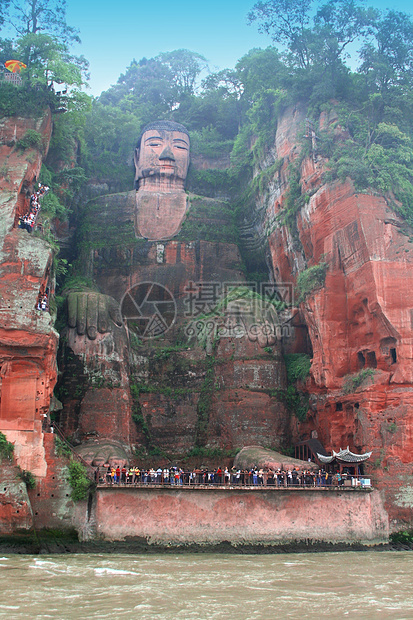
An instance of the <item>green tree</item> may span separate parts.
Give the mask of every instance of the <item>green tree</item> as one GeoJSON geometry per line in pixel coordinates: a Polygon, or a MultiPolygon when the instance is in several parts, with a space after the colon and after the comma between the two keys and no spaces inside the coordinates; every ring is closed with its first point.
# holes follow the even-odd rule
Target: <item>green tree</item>
{"type": "Polygon", "coordinates": [[[309,27],[310,21],[310,11],[313,4],[313,0],[269,0],[257,2],[248,15],[249,24],[256,20],[259,24],[259,31],[264,32],[271,35],[273,41],[287,47],[293,54],[298,65],[302,67],[307,67],[310,63],[310,57],[308,47],[308,39],[310,31],[309,27]]]}
{"type": "Polygon", "coordinates": [[[0,28],[5,23],[7,12],[9,8],[10,2],[10,0],[0,0],[0,28]]]}
{"type": "Polygon", "coordinates": [[[208,66],[205,57],[200,54],[184,49],[180,49],[159,54],[157,58],[161,63],[170,69],[173,81],[177,89],[178,96],[187,95],[192,95],[195,93],[196,81],[200,73],[208,66]]]}
{"type": "Polygon", "coordinates": [[[330,0],[325,4],[319,6],[313,18],[314,9],[318,4],[313,0],[269,0],[257,2],[248,16],[250,22],[257,20],[259,24],[259,30],[270,34],[274,42],[286,47],[288,52],[286,57],[290,64],[302,68],[307,68],[320,61],[330,65],[342,57],[346,47],[356,39],[364,37],[370,33],[370,26],[377,16],[377,12],[372,9],[365,9],[354,0],[330,0]]]}
{"type": "Polygon", "coordinates": [[[107,183],[111,192],[127,191],[133,188],[134,171],[132,156],[140,134],[140,130],[146,119],[136,115],[129,111],[125,112],[120,107],[111,105],[103,105],[100,100],[93,100],[91,109],[87,116],[85,127],[85,147],[83,151],[83,159],[86,170],[88,176],[97,179],[102,183],[107,183]]]}
{"type": "Polygon", "coordinates": [[[1,432],[0,433],[0,462],[4,459],[11,461],[13,457],[14,449],[14,444],[13,444],[7,440],[6,436],[1,432]]]}
{"type": "Polygon", "coordinates": [[[62,43],[80,42],[78,30],[68,25],[66,21],[67,0],[12,0],[9,16],[9,22],[19,36],[23,36],[27,34],[36,34],[45,33],[57,36],[62,43]]]}
{"type": "Polygon", "coordinates": [[[270,34],[274,42],[282,46],[284,63],[290,68],[290,84],[284,84],[290,91],[293,99],[297,100],[297,93],[301,93],[301,99],[309,99],[314,104],[338,96],[350,86],[348,78],[349,70],[345,65],[348,46],[358,40],[363,42],[370,34],[379,13],[371,8],[366,9],[358,4],[356,0],[330,0],[321,6],[312,0],[268,0],[255,4],[249,15],[250,22],[257,20],[259,24],[259,29],[270,34]]]}
{"type": "Polygon", "coordinates": [[[362,63],[359,70],[366,78],[370,90],[378,92],[385,96],[391,91],[397,91],[410,89],[413,82],[413,24],[410,16],[401,12],[391,10],[374,23],[374,38],[363,46],[360,52],[362,63]]]}
{"type": "Polygon", "coordinates": [[[39,34],[29,33],[17,40],[16,45],[16,50],[17,54],[27,66],[25,74],[28,78],[30,85],[42,85],[46,87],[50,85],[54,82],[71,86],[80,87],[83,83],[82,72],[77,63],[73,62],[73,57],[68,54],[67,48],[63,43],[59,43],[57,39],[47,34],[39,34]]]}
{"type": "Polygon", "coordinates": [[[14,50],[13,45],[13,41],[10,39],[0,39],[0,62],[4,64],[4,62],[13,58],[14,50]]]}
{"type": "Polygon", "coordinates": [[[104,105],[117,106],[123,112],[130,112],[140,117],[143,121],[148,122],[154,118],[162,118],[173,109],[176,102],[177,92],[173,79],[173,75],[170,68],[157,59],[148,59],[144,58],[139,61],[133,60],[125,73],[120,76],[116,84],[101,95],[99,99],[100,103],[104,105]]]}
{"type": "Polygon", "coordinates": [[[242,98],[244,90],[244,86],[237,71],[228,69],[223,70],[209,75],[202,81],[202,85],[204,98],[210,97],[212,93],[216,93],[220,99],[230,102],[235,110],[238,123],[238,131],[243,123],[243,111],[242,98]]]}
{"type": "Polygon", "coordinates": [[[264,49],[253,48],[239,60],[236,65],[236,69],[238,78],[242,84],[243,94],[249,101],[253,100],[255,95],[269,88],[276,89],[287,85],[288,71],[278,51],[275,47],[268,47],[264,49]]]}

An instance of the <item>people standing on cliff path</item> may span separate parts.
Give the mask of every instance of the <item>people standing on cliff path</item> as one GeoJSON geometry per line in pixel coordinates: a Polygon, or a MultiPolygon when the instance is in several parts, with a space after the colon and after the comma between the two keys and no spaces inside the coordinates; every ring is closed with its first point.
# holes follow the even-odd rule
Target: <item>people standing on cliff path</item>
{"type": "Polygon", "coordinates": [[[111,468],[109,464],[104,464],[104,468],[106,469],[106,474],[105,479],[106,477],[106,483],[109,484],[111,483],[111,468]]]}
{"type": "Polygon", "coordinates": [[[131,466],[129,466],[129,467],[126,474],[126,478],[127,484],[129,484],[131,485],[133,480],[134,474],[134,468],[131,466]]]}
{"type": "Polygon", "coordinates": [[[121,470],[121,477],[120,481],[122,484],[126,484],[126,470],[127,472],[126,464],[124,464],[121,470]]]}
{"type": "Polygon", "coordinates": [[[38,213],[40,210],[40,198],[44,195],[49,191],[49,187],[45,185],[38,183],[38,190],[30,195],[30,203],[29,212],[19,218],[19,222],[18,227],[27,230],[30,234],[33,230],[38,213]]]}
{"type": "Polygon", "coordinates": [[[119,486],[120,485],[121,477],[121,470],[119,464],[116,469],[116,482],[119,486]]]}

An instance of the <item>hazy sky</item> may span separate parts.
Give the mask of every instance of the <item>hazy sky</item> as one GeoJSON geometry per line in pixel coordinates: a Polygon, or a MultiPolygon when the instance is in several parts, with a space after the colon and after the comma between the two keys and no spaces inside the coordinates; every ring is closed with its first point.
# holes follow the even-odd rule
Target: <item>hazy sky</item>
{"type": "MultiPolygon", "coordinates": [[[[257,24],[248,25],[246,16],[254,4],[254,0],[181,0],[157,2],[146,0],[123,0],[119,2],[104,0],[68,0],[67,23],[80,29],[82,44],[72,48],[75,54],[84,54],[90,63],[91,80],[89,94],[97,95],[114,83],[134,58],[138,60],[144,57],[150,58],[161,52],[184,48],[202,54],[207,58],[211,70],[233,67],[238,59],[253,47],[265,47],[271,44],[270,37],[258,34],[257,24]]],[[[375,0],[371,2],[366,3],[384,9],[391,4],[391,8],[411,13],[408,0],[375,0]]]]}

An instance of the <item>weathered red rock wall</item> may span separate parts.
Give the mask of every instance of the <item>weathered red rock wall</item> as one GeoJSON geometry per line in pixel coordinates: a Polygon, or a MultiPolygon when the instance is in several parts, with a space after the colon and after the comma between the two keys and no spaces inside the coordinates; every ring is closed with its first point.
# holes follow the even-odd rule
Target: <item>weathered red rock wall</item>
{"type": "Polygon", "coordinates": [[[41,168],[43,155],[47,154],[52,130],[52,122],[51,113],[48,108],[39,119],[16,117],[4,117],[0,119],[0,159],[2,166],[0,173],[0,236],[4,235],[11,230],[20,215],[28,210],[30,194],[28,190],[33,179],[37,179],[41,168]],[[16,149],[16,142],[24,137],[28,130],[35,130],[43,136],[43,154],[39,150],[31,148],[24,150],[16,149]]]}
{"type": "MultiPolygon", "coordinates": [[[[275,190],[268,188],[266,222],[271,229],[268,242],[276,281],[295,281],[299,272],[324,260],[328,266],[325,285],[311,292],[300,306],[301,321],[307,326],[313,352],[309,390],[313,395],[307,422],[298,426],[297,439],[305,439],[315,430],[328,450],[348,446],[358,452],[373,450],[370,466],[379,484],[386,494],[386,504],[392,517],[392,527],[413,520],[411,475],[413,460],[412,422],[413,368],[412,312],[413,304],[413,244],[403,231],[406,226],[384,198],[373,193],[357,194],[351,181],[327,183],[322,179],[328,163],[318,156],[305,158],[301,165],[301,187],[309,198],[297,217],[298,238],[273,220],[282,208],[288,186],[288,162],[294,160],[300,149],[299,144],[304,134],[304,117],[300,111],[289,109],[280,120],[275,143],[276,156],[285,158],[275,190]],[[371,369],[358,389],[349,387],[349,378],[364,368],[371,369]]],[[[332,120],[323,115],[320,122],[324,127],[332,120]]]]}
{"type": "Polygon", "coordinates": [[[51,115],[49,109],[39,120],[16,118],[1,119],[0,128],[0,156],[3,163],[3,174],[0,189],[0,429],[15,446],[15,454],[18,465],[38,476],[46,476],[42,426],[48,416],[51,397],[56,380],[56,355],[58,339],[50,313],[36,310],[39,291],[51,280],[52,249],[44,240],[32,236],[26,231],[13,227],[20,213],[28,209],[30,190],[40,171],[42,160],[42,153],[35,149],[18,150],[15,143],[30,129],[40,132],[44,140],[44,151],[47,151],[51,133],[51,115]]]}
{"type": "Polygon", "coordinates": [[[56,456],[55,445],[56,434],[50,433],[44,433],[44,455],[46,463],[46,476],[37,478],[36,487],[28,492],[33,515],[33,525],[35,529],[41,529],[48,528],[52,529],[69,530],[75,527],[81,532],[84,524],[83,519],[88,517],[83,517],[88,507],[81,501],[82,516],[79,522],[76,516],[76,506],[70,496],[71,488],[68,482],[68,458],[56,456]]]}
{"type": "Polygon", "coordinates": [[[263,544],[274,545],[303,540],[373,544],[387,541],[388,534],[388,519],[378,492],[336,491],[332,492],[292,491],[201,490],[193,489],[172,490],[164,489],[123,489],[109,488],[98,490],[96,508],[97,535],[107,540],[121,540],[129,536],[146,538],[149,543],[178,544],[230,542],[234,544],[263,544]]]}
{"type": "Polygon", "coordinates": [[[0,495],[0,534],[8,534],[13,533],[17,530],[30,530],[33,525],[33,514],[25,483],[18,477],[19,469],[14,466],[6,465],[3,461],[1,470],[0,495]]]}

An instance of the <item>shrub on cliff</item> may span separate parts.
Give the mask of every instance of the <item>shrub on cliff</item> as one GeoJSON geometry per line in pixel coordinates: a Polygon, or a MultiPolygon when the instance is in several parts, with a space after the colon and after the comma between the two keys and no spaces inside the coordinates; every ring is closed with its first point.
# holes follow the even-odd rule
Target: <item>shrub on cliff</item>
{"type": "Polygon", "coordinates": [[[298,302],[304,301],[308,294],[316,288],[323,286],[325,281],[327,266],[327,262],[321,262],[318,264],[310,267],[300,273],[297,279],[297,287],[299,294],[298,302]]]}
{"type": "Polygon", "coordinates": [[[16,148],[23,151],[29,148],[34,148],[41,152],[44,150],[43,143],[43,139],[41,134],[35,130],[31,129],[28,129],[23,137],[16,142],[16,148]]]}
{"type": "Polygon", "coordinates": [[[286,354],[284,358],[286,366],[287,378],[289,383],[294,383],[298,381],[304,381],[309,374],[311,366],[311,360],[310,356],[304,353],[298,353],[294,354],[286,354]]]}
{"type": "Polygon", "coordinates": [[[69,473],[68,481],[71,487],[71,497],[75,502],[83,500],[87,498],[90,489],[93,483],[88,478],[86,468],[82,464],[75,460],[71,460],[68,467],[69,473]]]}
{"type": "Polygon", "coordinates": [[[26,485],[27,489],[34,489],[36,485],[36,479],[32,473],[28,470],[23,470],[18,471],[18,476],[26,485]]]}
{"type": "Polygon", "coordinates": [[[14,449],[14,445],[10,442],[9,442],[4,434],[0,432],[0,461],[7,459],[7,460],[11,461],[13,456],[14,449]]]}
{"type": "Polygon", "coordinates": [[[284,356],[287,375],[287,389],[283,390],[275,390],[272,395],[280,399],[286,406],[290,414],[295,416],[300,421],[305,421],[309,405],[309,397],[307,393],[301,389],[297,389],[297,382],[303,382],[309,374],[311,366],[311,359],[309,355],[302,353],[296,354],[288,354],[284,356]]]}
{"type": "MultiPolygon", "coordinates": [[[[374,376],[375,370],[371,368],[367,368],[360,370],[357,374],[348,376],[345,379],[343,386],[343,394],[349,394],[354,393],[358,388],[366,382],[368,378],[371,378],[374,376]]],[[[374,382],[372,378],[372,384],[374,382]]]]}

